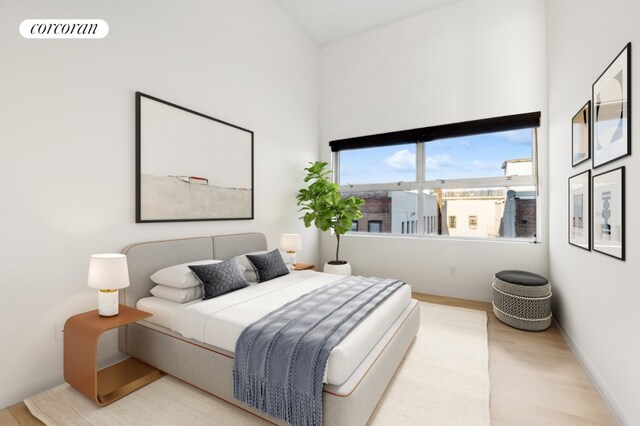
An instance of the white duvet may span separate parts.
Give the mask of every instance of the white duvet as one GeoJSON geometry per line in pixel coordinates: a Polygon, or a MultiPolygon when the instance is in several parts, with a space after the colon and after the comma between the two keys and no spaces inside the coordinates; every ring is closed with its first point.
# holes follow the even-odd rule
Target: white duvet
{"type": "MultiPolygon", "coordinates": [[[[244,328],[275,309],[300,296],[344,277],[336,275],[319,273],[312,271],[297,271],[264,283],[252,285],[244,289],[211,299],[184,304],[179,304],[155,298],[141,299],[138,303],[139,308],[153,313],[152,322],[172,329],[185,337],[193,339],[233,352],[235,348],[236,342],[244,328]]],[[[358,324],[330,354],[325,374],[325,383],[339,385],[345,382],[410,302],[411,294],[409,285],[404,285],[391,295],[358,324]]]]}

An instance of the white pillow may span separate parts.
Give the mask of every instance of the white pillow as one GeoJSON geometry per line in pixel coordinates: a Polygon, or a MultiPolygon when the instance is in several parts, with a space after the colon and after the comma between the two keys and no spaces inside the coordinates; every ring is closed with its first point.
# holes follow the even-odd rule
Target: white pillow
{"type": "MultiPolygon", "coordinates": [[[[249,283],[253,284],[258,282],[257,275],[255,270],[253,266],[246,256],[246,254],[252,255],[261,254],[265,254],[270,251],[257,251],[255,252],[247,253],[236,257],[238,263],[244,270],[243,274],[245,278],[249,283]]],[[[279,250],[280,253],[287,267],[290,271],[294,271],[294,267],[292,263],[291,258],[285,251],[279,250]]]]}
{"type": "Polygon", "coordinates": [[[203,297],[203,289],[201,285],[193,287],[181,289],[162,285],[157,285],[150,290],[151,294],[157,297],[167,300],[179,303],[185,303],[200,299],[203,297]]]}
{"type": "Polygon", "coordinates": [[[193,261],[168,267],[160,270],[151,275],[150,278],[154,283],[180,289],[193,287],[201,285],[201,283],[193,272],[188,267],[188,265],[200,265],[216,263],[220,263],[220,260],[210,260],[193,261]]]}

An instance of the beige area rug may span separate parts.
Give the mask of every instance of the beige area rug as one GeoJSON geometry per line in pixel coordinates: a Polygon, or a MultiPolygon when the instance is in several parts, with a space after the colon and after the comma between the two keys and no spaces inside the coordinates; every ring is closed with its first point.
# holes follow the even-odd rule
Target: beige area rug
{"type": "MultiPolygon", "coordinates": [[[[370,425],[490,425],[489,399],[490,391],[488,370],[487,319],[485,312],[420,302],[421,316],[421,327],[414,342],[369,421],[370,425]]],[[[25,402],[30,411],[47,425],[225,425],[223,426],[268,424],[253,415],[170,376],[165,377],[103,408],[99,408],[67,384],[62,385],[29,398],[25,402]]]]}

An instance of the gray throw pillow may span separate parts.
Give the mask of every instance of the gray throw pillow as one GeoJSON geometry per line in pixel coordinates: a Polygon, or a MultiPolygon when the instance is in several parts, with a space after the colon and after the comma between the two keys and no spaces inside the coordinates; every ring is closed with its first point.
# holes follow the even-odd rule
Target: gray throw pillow
{"type": "Polygon", "coordinates": [[[253,266],[256,271],[258,282],[264,282],[283,275],[289,274],[289,270],[284,261],[278,249],[272,251],[265,254],[255,255],[246,254],[246,256],[253,266]]]}
{"type": "Polygon", "coordinates": [[[203,284],[204,294],[203,301],[249,286],[242,273],[240,266],[234,258],[220,263],[201,265],[189,265],[189,267],[203,284]]]}

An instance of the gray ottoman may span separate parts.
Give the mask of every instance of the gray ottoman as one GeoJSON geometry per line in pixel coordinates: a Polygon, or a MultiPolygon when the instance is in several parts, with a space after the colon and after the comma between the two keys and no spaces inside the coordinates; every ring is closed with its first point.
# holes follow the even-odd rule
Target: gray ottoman
{"type": "Polygon", "coordinates": [[[519,329],[530,331],[538,331],[546,329],[550,326],[552,316],[551,311],[551,286],[547,279],[539,275],[525,271],[511,270],[504,270],[495,274],[492,285],[494,298],[493,303],[493,312],[498,319],[506,324],[519,329]]]}

